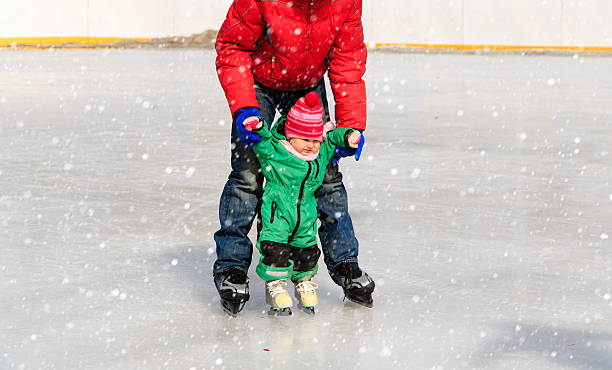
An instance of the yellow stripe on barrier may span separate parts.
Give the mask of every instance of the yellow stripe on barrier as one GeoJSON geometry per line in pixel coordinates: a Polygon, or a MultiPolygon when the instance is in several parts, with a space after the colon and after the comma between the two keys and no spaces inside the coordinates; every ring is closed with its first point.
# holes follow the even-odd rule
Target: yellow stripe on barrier
{"type": "Polygon", "coordinates": [[[74,45],[87,46],[95,46],[106,45],[124,41],[134,41],[143,43],[152,40],[149,38],[134,38],[112,37],[77,37],[24,37],[0,38],[0,47],[5,46],[58,46],[74,44],[74,45]]]}
{"type": "Polygon", "coordinates": [[[435,49],[448,49],[468,51],[476,51],[480,50],[485,51],[508,51],[531,50],[544,50],[587,52],[612,52],[612,46],[550,46],[504,45],[471,45],[449,44],[420,44],[398,43],[375,43],[373,47],[399,47],[412,48],[435,49]]]}
{"type": "MultiPolygon", "coordinates": [[[[612,46],[543,46],[521,45],[477,45],[443,44],[391,43],[370,43],[369,46],[377,48],[386,47],[418,48],[425,49],[444,49],[468,51],[512,51],[529,50],[589,52],[612,52],[612,46]]],[[[85,46],[95,46],[110,45],[115,43],[133,41],[141,43],[151,42],[151,38],[102,37],[81,37],[77,36],[65,37],[59,37],[22,37],[0,38],[0,47],[42,47],[72,45],[85,46]]]]}

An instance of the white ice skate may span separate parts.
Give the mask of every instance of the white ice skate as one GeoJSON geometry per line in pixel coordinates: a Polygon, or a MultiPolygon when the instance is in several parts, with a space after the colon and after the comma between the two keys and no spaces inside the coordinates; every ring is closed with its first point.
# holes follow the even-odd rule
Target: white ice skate
{"type": "Polygon", "coordinates": [[[317,284],[311,281],[312,275],[303,278],[299,280],[295,283],[295,295],[299,302],[298,305],[301,308],[306,312],[315,314],[315,307],[318,303],[318,299],[316,289],[318,286],[317,284]]]}
{"type": "Polygon", "coordinates": [[[289,292],[285,288],[286,283],[287,285],[287,280],[280,280],[270,281],[266,283],[266,302],[271,308],[269,314],[278,315],[292,315],[291,307],[293,303],[289,292]]]}

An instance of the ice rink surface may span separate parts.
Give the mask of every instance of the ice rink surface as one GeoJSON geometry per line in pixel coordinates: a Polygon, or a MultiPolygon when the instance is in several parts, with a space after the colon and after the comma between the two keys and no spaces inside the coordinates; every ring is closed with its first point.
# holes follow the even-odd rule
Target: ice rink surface
{"type": "Polygon", "coordinates": [[[214,69],[214,52],[189,50],[126,50],[52,51],[2,51],[0,64],[0,369],[580,369],[611,370],[612,366],[612,65],[611,57],[559,56],[402,54],[370,52],[366,77],[370,107],[363,160],[342,159],[351,212],[360,244],[360,264],[376,279],[375,306],[372,310],[342,300],[342,290],[332,283],[323,264],[318,276],[320,303],[315,317],[296,311],[292,317],[267,316],[262,283],[251,267],[251,299],[238,317],[230,318],[221,309],[210,271],[216,255],[212,235],[218,229],[217,202],[229,170],[230,115],[214,69]]]}

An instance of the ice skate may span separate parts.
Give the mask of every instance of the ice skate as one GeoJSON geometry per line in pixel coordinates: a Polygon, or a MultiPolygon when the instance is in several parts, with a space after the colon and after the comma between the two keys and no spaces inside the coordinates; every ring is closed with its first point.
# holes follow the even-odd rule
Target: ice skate
{"type": "Polygon", "coordinates": [[[315,307],[318,303],[318,299],[316,289],[318,286],[317,284],[311,281],[313,275],[309,275],[295,282],[295,296],[298,300],[298,306],[304,311],[308,313],[315,314],[315,307]]]}
{"type": "Polygon", "coordinates": [[[214,282],[220,296],[222,307],[229,315],[236,316],[241,311],[250,297],[249,292],[249,279],[245,272],[237,268],[233,267],[227,270],[217,274],[214,274],[214,282]]]}
{"type": "Polygon", "coordinates": [[[331,272],[331,276],[334,281],[343,288],[344,292],[346,298],[355,303],[371,308],[373,307],[373,301],[372,296],[375,286],[373,279],[365,272],[360,269],[357,262],[342,262],[331,272]]]}
{"type": "Polygon", "coordinates": [[[286,283],[287,285],[287,280],[282,279],[278,280],[270,281],[266,283],[266,302],[270,307],[269,314],[274,315],[282,315],[284,316],[292,314],[291,307],[293,303],[289,292],[285,288],[286,283]]]}

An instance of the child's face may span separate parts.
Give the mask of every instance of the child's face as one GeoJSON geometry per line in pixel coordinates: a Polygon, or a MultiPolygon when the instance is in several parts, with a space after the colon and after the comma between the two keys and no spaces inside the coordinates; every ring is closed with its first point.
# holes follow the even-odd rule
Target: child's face
{"type": "Polygon", "coordinates": [[[310,140],[295,138],[289,139],[289,141],[293,148],[298,152],[303,155],[308,155],[318,153],[320,149],[321,142],[314,140],[310,140]]]}

